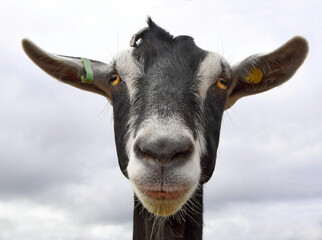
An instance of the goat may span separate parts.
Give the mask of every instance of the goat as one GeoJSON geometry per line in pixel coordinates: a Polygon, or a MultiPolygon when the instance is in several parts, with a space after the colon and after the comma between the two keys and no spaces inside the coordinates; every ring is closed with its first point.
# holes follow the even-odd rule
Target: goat
{"type": "Polygon", "coordinates": [[[254,55],[231,67],[223,57],[216,53],[207,51],[197,47],[190,36],[180,36],[174,37],[148,18],[148,26],[133,36],[130,44],[132,48],[119,53],[113,61],[109,64],[96,61],[47,53],[25,38],[22,42],[23,48],[32,61],[49,74],[61,81],[81,89],[102,95],[108,99],[113,107],[115,139],[120,170],[133,185],[134,191],[134,217],[133,240],[163,239],[180,240],[202,240],[203,210],[203,186],[211,177],[214,170],[223,112],[233,106],[236,101],[243,97],[263,92],[283,84],[293,75],[303,62],[308,52],[308,43],[303,37],[295,37],[273,52],[263,55],[254,55]]]}

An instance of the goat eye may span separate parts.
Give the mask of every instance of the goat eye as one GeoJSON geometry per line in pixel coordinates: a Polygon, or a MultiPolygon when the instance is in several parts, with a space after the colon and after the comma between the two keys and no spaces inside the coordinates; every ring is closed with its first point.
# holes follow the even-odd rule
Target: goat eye
{"type": "Polygon", "coordinates": [[[109,83],[112,85],[110,86],[114,86],[117,85],[120,81],[120,76],[118,74],[114,74],[110,79],[109,77],[109,83]]]}
{"type": "Polygon", "coordinates": [[[219,78],[216,83],[216,86],[219,88],[224,90],[227,89],[228,85],[228,80],[224,78],[219,78]]]}

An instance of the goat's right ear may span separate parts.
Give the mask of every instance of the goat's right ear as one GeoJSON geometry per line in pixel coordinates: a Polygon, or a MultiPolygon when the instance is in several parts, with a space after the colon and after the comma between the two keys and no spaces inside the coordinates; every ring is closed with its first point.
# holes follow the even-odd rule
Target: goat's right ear
{"type": "Polygon", "coordinates": [[[111,100],[111,96],[110,85],[107,77],[109,70],[109,65],[95,60],[90,60],[91,66],[93,73],[93,80],[90,84],[83,81],[82,82],[81,75],[86,77],[87,73],[83,65],[81,58],[62,56],[49,53],[43,50],[29,40],[23,38],[22,45],[25,52],[33,62],[46,72],[57,79],[63,82],[78,88],[100,94],[111,100]]]}

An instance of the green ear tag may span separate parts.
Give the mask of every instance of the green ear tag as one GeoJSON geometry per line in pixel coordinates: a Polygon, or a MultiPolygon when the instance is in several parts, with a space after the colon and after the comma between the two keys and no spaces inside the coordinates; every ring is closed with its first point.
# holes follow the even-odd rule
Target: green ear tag
{"type": "Polygon", "coordinates": [[[84,83],[91,84],[93,81],[94,76],[93,71],[92,69],[90,60],[86,59],[87,58],[82,58],[81,60],[85,69],[86,75],[86,79],[82,74],[81,77],[81,81],[84,83]]]}
{"type": "Polygon", "coordinates": [[[260,69],[258,68],[256,68],[252,70],[245,78],[245,80],[249,83],[257,84],[262,81],[263,77],[263,75],[260,69]]]}

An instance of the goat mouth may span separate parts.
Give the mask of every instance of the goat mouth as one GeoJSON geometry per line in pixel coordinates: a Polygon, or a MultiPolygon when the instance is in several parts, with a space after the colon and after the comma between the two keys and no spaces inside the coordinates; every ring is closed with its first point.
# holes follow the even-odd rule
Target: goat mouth
{"type": "Polygon", "coordinates": [[[161,185],[157,186],[145,186],[140,185],[138,186],[137,186],[139,191],[145,196],[154,200],[174,200],[184,198],[184,197],[191,188],[191,186],[178,186],[166,187],[161,185]]]}
{"type": "Polygon", "coordinates": [[[173,187],[167,188],[159,187],[159,190],[155,188],[142,188],[142,186],[136,186],[135,191],[138,197],[143,205],[149,212],[159,216],[169,216],[174,214],[181,209],[183,205],[187,202],[193,192],[193,187],[173,187]]]}
{"type": "Polygon", "coordinates": [[[180,198],[187,192],[186,191],[181,191],[183,190],[179,191],[175,191],[171,192],[163,191],[145,191],[144,194],[149,197],[153,199],[160,200],[171,200],[180,198]]]}
{"type": "Polygon", "coordinates": [[[161,184],[152,185],[140,184],[134,184],[134,188],[136,195],[143,205],[149,212],[159,216],[169,216],[174,214],[181,209],[184,204],[186,203],[193,193],[195,189],[195,186],[190,184],[182,186],[183,185],[177,186],[165,186],[161,184]]]}

